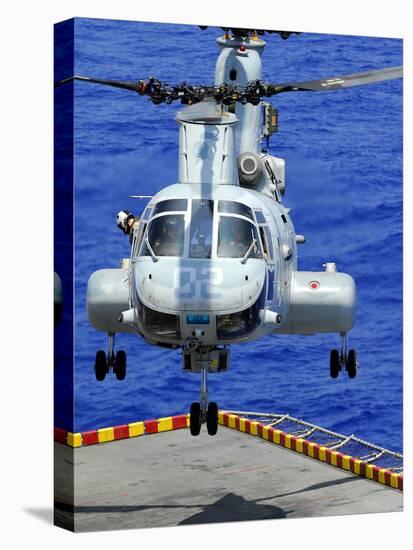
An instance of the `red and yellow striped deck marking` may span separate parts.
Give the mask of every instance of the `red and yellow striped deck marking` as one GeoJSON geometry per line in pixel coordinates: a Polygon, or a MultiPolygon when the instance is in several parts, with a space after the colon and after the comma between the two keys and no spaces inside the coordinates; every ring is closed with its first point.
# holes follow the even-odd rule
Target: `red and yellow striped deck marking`
{"type": "Polygon", "coordinates": [[[137,437],[142,435],[175,430],[189,427],[189,414],[173,416],[131,423],[118,426],[102,428],[81,433],[74,433],[57,428],[54,429],[54,440],[74,448],[91,445],[106,443],[122,439],[137,437]]]}
{"type": "MultiPolygon", "coordinates": [[[[318,444],[301,438],[297,438],[274,427],[230,413],[219,411],[218,416],[218,421],[220,425],[248,434],[259,437],[267,441],[283,447],[291,451],[299,453],[341,469],[350,471],[356,475],[369,479],[401,491],[403,490],[403,474],[396,473],[391,470],[373,465],[318,444]]],[[[58,428],[54,428],[54,440],[74,448],[91,445],[107,443],[118,440],[181,429],[189,428],[189,414],[180,415],[135,422],[119,426],[102,428],[81,433],[72,433],[58,428]]]]}

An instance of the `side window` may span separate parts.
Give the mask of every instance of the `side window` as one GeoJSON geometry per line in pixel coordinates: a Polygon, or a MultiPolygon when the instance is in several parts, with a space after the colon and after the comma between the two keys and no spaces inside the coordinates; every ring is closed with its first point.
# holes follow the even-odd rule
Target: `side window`
{"type": "Polygon", "coordinates": [[[264,232],[264,228],[263,226],[259,226],[259,230],[262,243],[263,247],[264,259],[268,260],[269,259],[270,259],[267,243],[266,236],[264,232]]]}
{"type": "Polygon", "coordinates": [[[274,253],[272,240],[270,231],[268,227],[269,226],[264,226],[264,230],[266,238],[268,251],[270,260],[273,260],[274,258],[274,253]]]}
{"type": "Polygon", "coordinates": [[[152,209],[152,207],[148,207],[144,210],[141,220],[147,222],[151,215],[152,209]]]}
{"type": "Polygon", "coordinates": [[[264,254],[264,258],[269,261],[272,261],[274,257],[273,250],[271,235],[268,226],[259,226],[260,236],[262,241],[264,254]]]}
{"type": "Polygon", "coordinates": [[[137,257],[139,253],[139,250],[141,246],[143,238],[146,228],[147,223],[141,223],[138,228],[138,229],[135,233],[132,246],[132,250],[131,255],[132,261],[136,260],[137,257]]]}
{"type": "Polygon", "coordinates": [[[267,223],[264,215],[262,211],[260,210],[255,210],[255,213],[258,225],[259,224],[265,224],[267,223]]]}

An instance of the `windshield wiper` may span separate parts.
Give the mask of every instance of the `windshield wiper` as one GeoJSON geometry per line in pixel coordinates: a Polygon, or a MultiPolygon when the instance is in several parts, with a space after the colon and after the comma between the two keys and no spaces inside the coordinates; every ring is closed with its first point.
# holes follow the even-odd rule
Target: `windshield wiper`
{"type": "Polygon", "coordinates": [[[254,237],[246,253],[242,259],[241,261],[240,259],[241,264],[245,264],[250,255],[252,251],[254,246],[256,245],[257,241],[254,237]]]}
{"type": "Polygon", "coordinates": [[[156,262],[158,261],[158,257],[155,254],[149,242],[148,238],[147,237],[145,241],[148,249],[149,250],[153,261],[156,262]]]}

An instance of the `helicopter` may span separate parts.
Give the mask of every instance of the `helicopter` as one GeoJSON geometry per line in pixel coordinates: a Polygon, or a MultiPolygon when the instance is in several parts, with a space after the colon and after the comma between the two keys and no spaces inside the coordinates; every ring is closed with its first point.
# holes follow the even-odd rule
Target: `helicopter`
{"type": "Polygon", "coordinates": [[[267,99],[280,93],[300,91],[330,91],[402,77],[402,67],[396,67],[305,82],[269,83],[261,80],[262,57],[266,42],[261,38],[264,33],[276,33],[284,40],[297,32],[224,28],[224,36],[217,39],[220,51],[216,64],[214,85],[167,84],[155,78],[130,82],[75,75],[55,83],[57,87],[74,80],[120,88],[148,97],[154,104],[179,102],[185,107],[176,116],[179,129],[179,180],[153,196],[132,196],[149,201],[140,218],[126,210],[118,213],[115,224],[131,239],[131,253],[118,269],[100,269],[91,275],[87,289],[87,307],[89,319],[94,328],[108,334],[108,351],[97,350],[94,366],[96,379],[102,381],[111,369],[119,381],[126,377],[126,353],[122,350],[115,352],[115,334],[124,332],[139,335],[149,344],[182,351],[182,369],[201,375],[200,399],[190,407],[190,433],[198,436],[205,422],[209,435],[216,435],[218,426],[218,404],[208,400],[207,374],[228,371],[230,364],[230,345],[252,341],[270,334],[299,334],[338,333],[341,347],[330,351],[330,376],[335,379],[343,369],[354,379],[359,366],[355,349],[347,349],[347,335],[354,325],[356,310],[356,285],[351,275],[337,271],[336,263],[325,261],[324,271],[298,271],[296,247],[305,243],[305,235],[296,235],[288,207],[283,202],[286,187],[284,159],[268,154],[269,139],[278,130],[278,112],[267,99]]]}

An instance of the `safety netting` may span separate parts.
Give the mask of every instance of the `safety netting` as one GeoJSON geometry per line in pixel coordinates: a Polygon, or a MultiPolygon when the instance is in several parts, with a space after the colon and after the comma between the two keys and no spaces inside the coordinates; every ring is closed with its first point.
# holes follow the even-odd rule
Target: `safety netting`
{"type": "Polygon", "coordinates": [[[269,426],[286,433],[305,440],[316,443],[327,448],[339,451],[341,453],[363,461],[381,468],[386,468],[397,473],[403,473],[403,455],[365,441],[353,435],[346,435],[337,433],[307,422],[303,420],[295,418],[287,414],[282,414],[242,411],[225,411],[231,414],[235,414],[252,421],[256,421],[269,426]]]}

